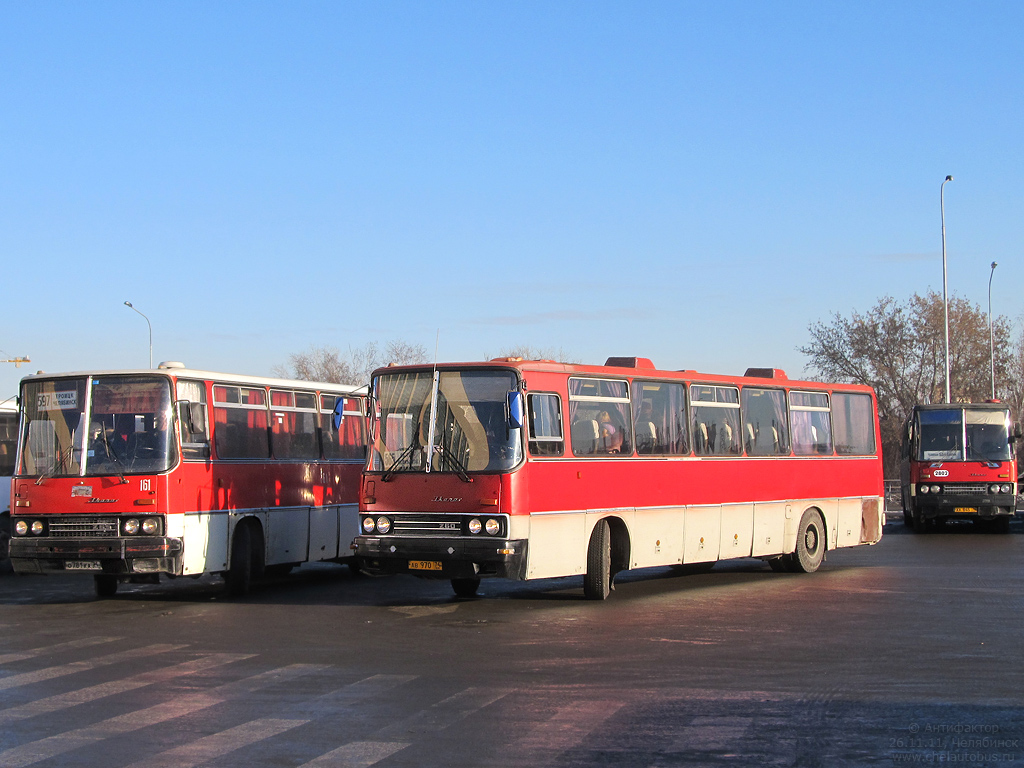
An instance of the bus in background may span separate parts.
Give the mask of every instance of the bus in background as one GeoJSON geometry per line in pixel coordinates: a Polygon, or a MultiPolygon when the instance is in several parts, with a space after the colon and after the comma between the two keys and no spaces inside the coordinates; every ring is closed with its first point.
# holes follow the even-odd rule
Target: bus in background
{"type": "Polygon", "coordinates": [[[884,522],[883,477],[875,396],[870,387],[791,381],[778,369],[751,369],[742,377],[656,370],[647,358],[610,358],[603,367],[503,358],[488,362],[379,369],[374,373],[370,394],[370,450],[360,498],[361,533],[355,542],[360,568],[372,574],[405,573],[450,580],[457,595],[471,596],[485,575],[522,580],[583,574],[584,595],[595,600],[607,597],[617,571],[670,564],[698,570],[726,558],[761,558],[778,571],[813,572],[830,549],[879,542],[884,522]]]}
{"type": "Polygon", "coordinates": [[[181,363],[162,363],[157,370],[104,371],[30,376],[21,381],[21,431],[13,489],[11,557],[15,570],[22,573],[73,572],[93,575],[98,596],[114,595],[120,582],[156,583],[162,575],[172,577],[222,573],[232,595],[247,593],[251,579],[265,573],[284,573],[305,561],[348,561],[357,527],[357,492],[365,454],[363,389],[333,384],[245,376],[185,369],[181,363]]]}
{"type": "Polygon", "coordinates": [[[918,532],[924,532],[948,520],[967,519],[1001,533],[1008,533],[1010,521],[1016,513],[1017,472],[1013,443],[1021,438],[1020,425],[1014,426],[1008,406],[997,402],[916,405],[904,426],[901,451],[901,488],[904,522],[918,532]]]}
{"type": "Polygon", "coordinates": [[[10,509],[11,479],[14,471],[17,442],[17,409],[14,396],[6,400],[0,402],[0,573],[8,573],[11,568],[9,557],[9,541],[11,532],[10,509]]]}

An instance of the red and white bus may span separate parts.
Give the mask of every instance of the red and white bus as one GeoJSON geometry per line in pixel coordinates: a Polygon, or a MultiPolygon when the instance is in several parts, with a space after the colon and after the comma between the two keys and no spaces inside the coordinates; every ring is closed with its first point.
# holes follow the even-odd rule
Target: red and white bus
{"type": "Polygon", "coordinates": [[[232,594],[245,594],[252,578],[266,571],[281,572],[308,561],[348,561],[351,541],[357,530],[357,497],[360,473],[366,458],[364,389],[333,384],[235,375],[185,369],[181,363],[162,363],[157,370],[104,371],[30,376],[22,380],[20,440],[13,489],[11,557],[15,570],[22,573],[75,572],[94,576],[98,596],[110,596],[122,581],[153,583],[161,578],[223,573],[232,594]]]}
{"type": "Polygon", "coordinates": [[[1020,426],[1014,426],[1008,406],[997,402],[916,405],[904,426],[901,455],[901,482],[904,522],[921,533],[947,520],[964,519],[988,526],[1001,533],[1009,533],[1009,524],[1016,511],[1017,473],[1013,443],[1021,438],[1020,426]]]}
{"type": "Polygon", "coordinates": [[[371,573],[408,573],[450,580],[457,595],[472,596],[484,576],[529,579],[583,574],[585,595],[604,600],[617,572],[632,568],[671,565],[706,567],[721,559],[754,557],[768,561],[775,570],[816,571],[827,549],[879,542],[884,521],[883,476],[875,396],[870,387],[791,381],[778,369],[751,369],[742,377],[660,371],[644,358],[610,358],[604,367],[505,358],[483,363],[388,368],[375,371],[371,385],[370,450],[360,500],[361,535],[355,538],[360,567],[371,573]]]}

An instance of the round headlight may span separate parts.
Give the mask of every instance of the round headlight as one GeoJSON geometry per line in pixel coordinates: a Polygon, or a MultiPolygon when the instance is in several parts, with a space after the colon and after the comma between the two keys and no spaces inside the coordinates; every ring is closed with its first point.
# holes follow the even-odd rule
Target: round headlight
{"type": "Polygon", "coordinates": [[[23,520],[18,520],[15,524],[15,533],[18,535],[25,535],[28,533],[29,527],[27,522],[23,520]]]}
{"type": "Polygon", "coordinates": [[[481,521],[478,519],[474,518],[469,521],[468,525],[468,529],[471,534],[475,535],[480,533],[483,527],[481,521]]]}
{"type": "Polygon", "coordinates": [[[929,486],[927,485],[921,485],[919,491],[919,492],[923,494],[927,494],[929,491],[929,486]]]}
{"type": "Polygon", "coordinates": [[[158,533],[159,529],[159,524],[157,518],[147,518],[142,521],[141,528],[144,534],[151,535],[158,533]]]}
{"type": "Polygon", "coordinates": [[[138,533],[140,525],[138,519],[129,519],[124,521],[123,530],[126,535],[134,535],[138,533]]]}
{"type": "Polygon", "coordinates": [[[936,494],[940,493],[941,491],[941,486],[937,485],[931,485],[930,488],[931,493],[936,494]]]}
{"type": "Polygon", "coordinates": [[[382,516],[376,519],[376,525],[378,532],[382,534],[386,534],[390,531],[391,527],[391,521],[387,518],[382,516]]]}
{"type": "Polygon", "coordinates": [[[1011,493],[1012,491],[1012,485],[1010,484],[1005,484],[1001,485],[1000,490],[1003,493],[1011,493]]]}
{"type": "Polygon", "coordinates": [[[989,492],[993,494],[999,493],[999,488],[1001,487],[997,484],[993,484],[989,486],[989,492]]]}
{"type": "Polygon", "coordinates": [[[500,530],[500,525],[499,521],[493,518],[486,520],[485,529],[488,535],[496,535],[500,530]]]}
{"type": "Polygon", "coordinates": [[[362,528],[364,532],[368,534],[373,533],[375,526],[374,521],[372,517],[364,517],[362,523],[362,528]]]}
{"type": "Polygon", "coordinates": [[[35,535],[39,535],[43,533],[44,527],[42,521],[37,520],[32,522],[31,527],[31,532],[35,535]]]}

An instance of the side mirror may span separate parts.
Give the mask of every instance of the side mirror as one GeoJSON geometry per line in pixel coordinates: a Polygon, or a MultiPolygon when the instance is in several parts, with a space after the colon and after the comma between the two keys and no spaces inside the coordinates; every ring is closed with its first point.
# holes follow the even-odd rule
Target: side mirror
{"type": "Polygon", "coordinates": [[[336,431],[339,430],[344,420],[344,414],[345,398],[339,396],[336,400],[333,412],[333,426],[336,431]]]}
{"type": "Polygon", "coordinates": [[[519,391],[511,391],[507,393],[508,416],[508,423],[511,428],[523,428],[525,421],[525,399],[523,393],[519,391]]]}
{"type": "Polygon", "coordinates": [[[1020,424],[1014,424],[1013,430],[1010,440],[1011,443],[1022,440],[1022,429],[1020,424]]]}

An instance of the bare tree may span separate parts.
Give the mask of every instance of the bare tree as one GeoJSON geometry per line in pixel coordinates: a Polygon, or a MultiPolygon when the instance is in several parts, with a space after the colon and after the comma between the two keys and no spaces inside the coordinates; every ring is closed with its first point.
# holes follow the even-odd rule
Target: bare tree
{"type": "MultiPolygon", "coordinates": [[[[562,348],[539,348],[524,344],[520,344],[501,350],[495,357],[504,357],[521,358],[525,360],[551,360],[565,363],[578,364],[580,360],[572,356],[562,348]]],[[[490,359],[491,355],[485,355],[485,358],[490,359]]]]}
{"type": "Polygon", "coordinates": [[[347,384],[358,386],[368,384],[373,370],[389,364],[409,364],[425,362],[428,358],[425,347],[400,340],[393,340],[388,343],[382,354],[376,342],[369,342],[362,347],[350,348],[343,356],[335,346],[311,347],[306,351],[289,355],[288,364],[273,367],[273,374],[286,378],[347,384]]]}
{"type": "MultiPolygon", "coordinates": [[[[834,314],[831,323],[815,322],[809,327],[811,343],[798,349],[811,359],[807,369],[822,380],[866,384],[874,388],[878,397],[882,444],[887,476],[893,476],[897,469],[902,424],[916,403],[943,402],[945,395],[945,361],[942,296],[933,290],[923,296],[915,294],[904,305],[887,296],[882,298],[866,313],[853,312],[849,318],[834,314]]],[[[988,316],[980,307],[960,298],[952,297],[949,304],[951,397],[955,401],[984,401],[991,396],[988,316]]],[[[1009,396],[1015,380],[1012,375],[1014,347],[1010,340],[1011,324],[1004,316],[993,322],[997,398],[1009,396]]]]}

